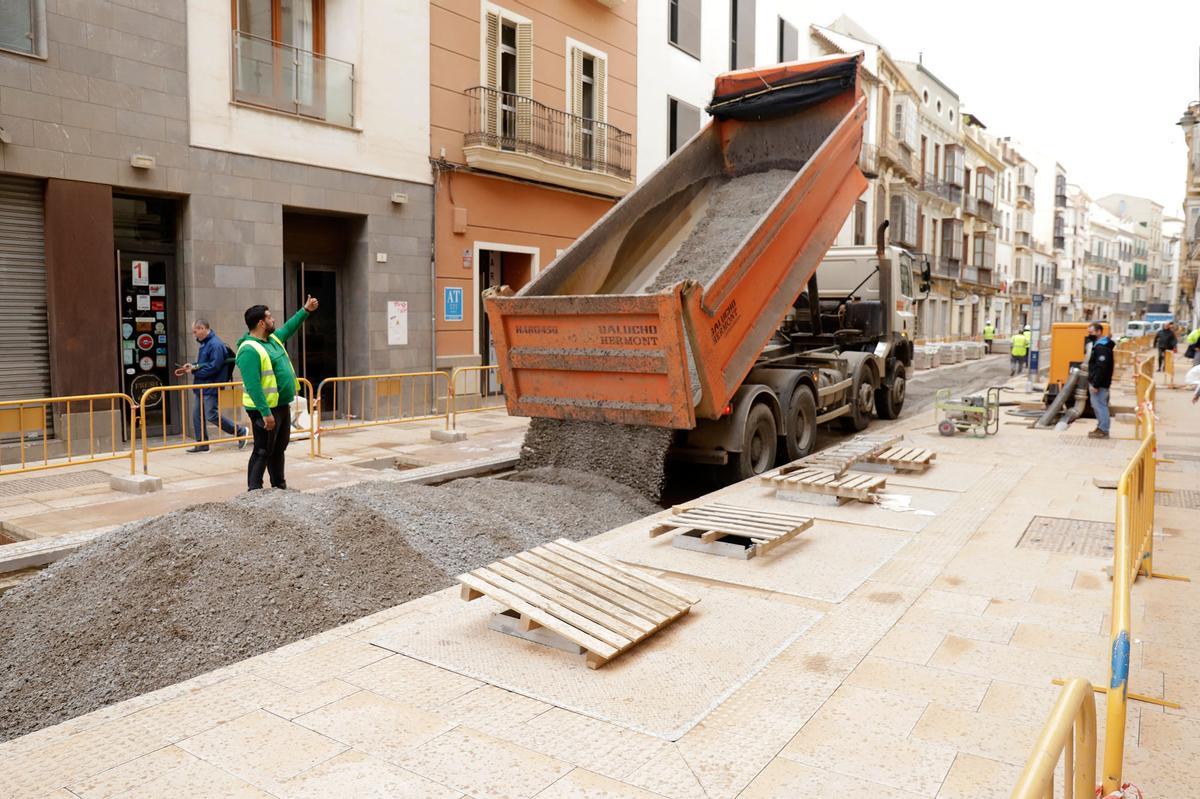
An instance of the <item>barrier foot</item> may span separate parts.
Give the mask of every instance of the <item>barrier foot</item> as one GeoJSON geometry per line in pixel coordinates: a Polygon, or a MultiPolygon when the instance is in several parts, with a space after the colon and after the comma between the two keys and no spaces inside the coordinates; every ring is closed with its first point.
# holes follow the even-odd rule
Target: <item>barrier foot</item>
{"type": "Polygon", "coordinates": [[[1192,580],[1190,576],[1168,574],[1154,571],[1151,571],[1149,575],[1152,578],[1186,582],[1191,582],[1192,580]]]}
{"type": "MultiPolygon", "coordinates": [[[[1182,706],[1178,703],[1163,699],[1135,693],[1127,692],[1126,695],[1127,699],[1156,705],[1172,709],[1181,709],[1182,706]]],[[[1093,691],[1098,694],[1103,694],[1107,695],[1108,689],[1102,686],[1092,685],[1093,691]]],[[[1054,678],[1051,683],[1061,686],[1066,684],[1065,680],[1054,678]]]]}

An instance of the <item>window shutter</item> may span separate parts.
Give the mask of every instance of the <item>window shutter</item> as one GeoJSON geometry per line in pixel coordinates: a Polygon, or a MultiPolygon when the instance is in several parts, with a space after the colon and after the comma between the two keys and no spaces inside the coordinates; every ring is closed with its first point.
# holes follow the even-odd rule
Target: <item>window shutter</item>
{"type": "Polygon", "coordinates": [[[519,142],[531,143],[532,135],[532,102],[533,90],[532,67],[532,25],[528,23],[518,23],[516,27],[517,57],[517,67],[516,84],[519,97],[516,101],[517,109],[517,138],[519,142]]]}
{"type": "Polygon", "coordinates": [[[607,123],[607,79],[606,60],[597,56],[594,60],[594,78],[595,116],[596,122],[593,135],[594,159],[601,168],[607,163],[608,128],[607,123]]]}
{"type": "Polygon", "coordinates": [[[500,34],[500,18],[496,13],[488,12],[486,18],[485,49],[486,83],[487,88],[492,90],[483,93],[485,127],[485,132],[493,137],[498,134],[499,74],[498,53],[500,34]]]}
{"type": "Polygon", "coordinates": [[[582,139],[582,124],[583,102],[582,79],[583,54],[581,49],[572,47],[570,53],[571,65],[570,100],[571,106],[570,111],[572,115],[570,127],[571,143],[571,153],[576,158],[581,158],[583,150],[582,139]]]}

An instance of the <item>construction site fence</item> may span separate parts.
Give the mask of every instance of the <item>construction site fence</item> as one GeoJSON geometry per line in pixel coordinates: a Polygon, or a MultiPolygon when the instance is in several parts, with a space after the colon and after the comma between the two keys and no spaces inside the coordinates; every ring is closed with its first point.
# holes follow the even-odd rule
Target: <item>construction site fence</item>
{"type": "Polygon", "coordinates": [[[0,403],[0,476],[95,463],[128,459],[132,475],[136,470],[136,410],[132,399],[123,393],[99,393],[4,401],[0,403]]]}
{"type": "Polygon", "coordinates": [[[498,366],[473,366],[459,367],[454,370],[451,380],[453,398],[452,403],[453,410],[451,422],[453,428],[459,415],[497,409],[506,407],[505,399],[500,386],[498,366]]]}
{"type": "Polygon", "coordinates": [[[1121,782],[1127,709],[1129,668],[1132,637],[1131,622],[1131,593],[1137,575],[1153,575],[1153,536],[1155,519],[1156,465],[1156,439],[1153,414],[1145,418],[1146,436],[1118,480],[1115,521],[1110,638],[1110,677],[1107,689],[1105,749],[1103,763],[1103,786],[1105,795],[1120,788],[1121,782]]]}
{"type": "Polygon", "coordinates": [[[1164,375],[1164,387],[1171,388],[1176,388],[1175,371],[1175,353],[1171,350],[1163,350],[1163,358],[1162,371],[1164,375]]]}
{"type": "Polygon", "coordinates": [[[1067,799],[1092,799],[1095,795],[1097,728],[1095,701],[1091,682],[1081,677],[1070,680],[1064,685],[1018,781],[1011,794],[1011,799],[1053,799],[1057,794],[1067,799]],[[1062,764],[1062,794],[1055,792],[1054,779],[1060,760],[1062,764]]]}
{"type": "MultiPolygon", "coordinates": [[[[157,386],[144,392],[137,403],[140,415],[141,445],[143,472],[149,474],[149,458],[151,453],[193,447],[199,445],[206,446],[250,440],[252,436],[248,429],[249,421],[244,414],[242,382],[238,381],[229,382],[157,386]],[[167,424],[162,424],[160,433],[149,434],[148,413],[159,406],[179,415],[178,432],[171,433],[167,424]],[[216,410],[222,423],[213,425],[206,420],[206,394],[215,396],[216,410]],[[199,430],[194,417],[198,410],[200,415],[199,430]],[[225,429],[224,422],[231,422],[232,432],[225,429]],[[246,435],[238,435],[242,429],[247,429],[246,435]],[[204,440],[199,440],[202,428],[204,440]]],[[[304,378],[297,378],[298,390],[292,413],[292,435],[296,438],[308,437],[312,449],[315,396],[311,382],[304,378]]]]}
{"type": "Polygon", "coordinates": [[[1155,356],[1151,355],[1146,355],[1137,359],[1134,366],[1133,375],[1135,387],[1136,410],[1135,417],[1135,436],[1140,439],[1145,439],[1153,428],[1153,420],[1156,398],[1156,382],[1154,378],[1155,356]]]}
{"type": "Polygon", "coordinates": [[[315,454],[322,455],[322,439],[330,434],[386,425],[442,419],[446,429],[451,429],[453,400],[450,375],[442,370],[375,375],[332,377],[321,381],[317,389],[315,454]]]}
{"type": "MultiPolygon", "coordinates": [[[[128,459],[131,474],[136,473],[139,449],[143,472],[148,473],[151,453],[194,447],[234,443],[251,439],[245,414],[241,381],[159,386],[146,390],[137,400],[127,393],[100,393],[0,401],[0,476],[124,459],[128,459]],[[205,393],[214,398],[217,416],[231,425],[209,423],[205,393]],[[194,417],[198,409],[205,437],[200,442],[194,417]],[[177,424],[166,423],[168,415],[178,420],[177,424]]],[[[310,455],[320,455],[322,436],[379,426],[441,419],[446,429],[453,429],[457,415],[506,408],[497,366],[466,366],[458,369],[325,378],[316,388],[307,378],[300,378],[292,416],[292,438],[309,439],[310,455]]]]}

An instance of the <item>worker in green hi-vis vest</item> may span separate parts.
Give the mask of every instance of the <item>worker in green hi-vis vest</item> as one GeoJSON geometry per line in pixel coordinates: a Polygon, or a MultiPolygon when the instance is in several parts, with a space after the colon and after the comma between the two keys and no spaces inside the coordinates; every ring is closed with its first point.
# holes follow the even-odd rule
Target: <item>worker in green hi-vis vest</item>
{"type": "Polygon", "coordinates": [[[248,332],[237,343],[236,363],[242,378],[244,409],[251,420],[254,446],[248,465],[248,490],[262,489],[264,472],[269,473],[271,487],[287,489],[284,471],[285,451],[289,443],[291,426],[290,405],[297,392],[296,375],[284,344],[318,308],[318,300],[309,296],[301,309],[277,329],[269,308],[264,305],[254,305],[246,310],[244,317],[248,332]]]}

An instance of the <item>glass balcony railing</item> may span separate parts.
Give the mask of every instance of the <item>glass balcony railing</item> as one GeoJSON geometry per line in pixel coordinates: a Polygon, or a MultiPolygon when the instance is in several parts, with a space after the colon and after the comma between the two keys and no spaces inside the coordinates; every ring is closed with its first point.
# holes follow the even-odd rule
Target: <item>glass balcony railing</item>
{"type": "Polygon", "coordinates": [[[353,64],[289,45],[238,31],[233,31],[233,101],[352,128],[355,122],[354,86],[355,82],[355,68],[353,64]]]}

